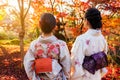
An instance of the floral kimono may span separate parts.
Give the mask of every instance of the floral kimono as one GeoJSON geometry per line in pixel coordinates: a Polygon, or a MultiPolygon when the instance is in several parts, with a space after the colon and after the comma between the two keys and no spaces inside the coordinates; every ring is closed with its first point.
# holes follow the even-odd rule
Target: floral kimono
{"type": "Polygon", "coordinates": [[[65,42],[56,38],[55,36],[51,36],[46,38],[43,38],[41,35],[38,39],[33,41],[30,45],[29,49],[26,54],[24,58],[24,64],[25,70],[29,79],[32,80],[66,80],[70,78],[70,56],[67,46],[65,42]],[[36,74],[35,69],[33,69],[34,60],[37,58],[46,58],[49,57],[52,59],[52,72],[50,73],[47,72],[43,73],[36,74]]]}
{"type": "Polygon", "coordinates": [[[87,32],[77,37],[75,41],[71,50],[71,57],[72,67],[71,80],[101,80],[101,78],[105,75],[103,74],[107,73],[107,69],[105,67],[96,71],[95,70],[95,74],[92,74],[88,72],[88,71],[84,69],[82,65],[84,60],[85,56],[91,56],[91,55],[101,51],[104,51],[107,55],[107,43],[105,39],[101,33],[101,30],[99,30],[89,29],[87,32]]]}

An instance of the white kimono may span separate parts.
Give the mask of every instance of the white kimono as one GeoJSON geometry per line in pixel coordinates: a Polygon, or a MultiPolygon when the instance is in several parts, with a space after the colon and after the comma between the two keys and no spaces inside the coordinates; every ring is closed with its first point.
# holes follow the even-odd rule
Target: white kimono
{"type": "Polygon", "coordinates": [[[82,67],[82,64],[85,56],[89,56],[97,52],[104,51],[107,55],[107,43],[105,39],[101,33],[101,30],[99,30],[89,29],[87,32],[77,37],[75,41],[71,50],[71,55],[72,69],[71,80],[101,80],[102,76],[106,73],[107,73],[107,69],[105,68],[99,69],[101,70],[96,71],[94,75],[90,73],[82,67]]]}
{"type": "MultiPolygon", "coordinates": [[[[35,58],[35,54],[34,56],[35,52],[35,48],[36,50],[35,46],[38,42],[39,45],[39,42],[44,44],[41,46],[44,47],[45,53],[47,50],[46,43],[52,42],[53,43],[58,43],[60,47],[60,52],[59,56],[60,60],[60,65],[59,62],[56,60],[53,61],[56,62],[55,64],[54,63],[52,67],[53,71],[52,72],[56,74],[57,72],[57,71],[54,70],[59,70],[61,69],[63,74],[62,75],[62,79],[60,79],[60,80],[64,79],[62,80],[66,80],[66,78],[70,78],[70,56],[68,48],[65,42],[56,38],[55,36],[51,36],[46,38],[44,38],[40,36],[37,40],[32,41],[28,50],[26,54],[25,53],[24,62],[24,67],[28,77],[30,80],[41,80],[41,79],[40,75],[42,74],[36,75],[36,74],[34,69],[32,69],[32,65],[33,65],[35,58]],[[57,66],[56,64],[57,63],[57,66]]],[[[46,79],[44,80],[56,80],[56,78],[51,78],[50,76],[52,75],[49,75],[47,76],[47,75],[43,77],[42,76],[42,80],[47,77],[48,78],[48,76],[49,76],[49,79],[46,79]]],[[[59,73],[57,75],[58,77],[59,73]]],[[[56,49],[55,51],[57,52],[56,49]]]]}

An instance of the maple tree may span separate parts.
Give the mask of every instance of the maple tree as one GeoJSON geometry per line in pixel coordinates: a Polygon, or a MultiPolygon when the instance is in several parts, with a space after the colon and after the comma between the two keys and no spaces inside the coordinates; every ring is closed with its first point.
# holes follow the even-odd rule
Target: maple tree
{"type": "Polygon", "coordinates": [[[33,29],[37,29],[38,33],[38,37],[40,32],[38,29],[39,29],[39,21],[40,15],[44,12],[49,12],[53,14],[54,16],[55,14],[56,19],[60,19],[61,23],[65,23],[64,20],[65,16],[67,15],[63,10],[63,5],[66,3],[62,0],[46,0],[48,1],[43,0],[39,1],[41,0],[36,0],[32,1],[31,5],[34,9],[34,14],[32,16],[32,21],[34,25],[31,25],[35,28],[33,29]]]}
{"type": "MultiPolygon", "coordinates": [[[[23,38],[24,40],[25,30],[25,19],[30,7],[31,0],[28,0],[28,7],[25,11],[24,2],[24,0],[18,0],[18,3],[20,11],[20,17],[21,29],[19,34],[20,44],[20,49],[21,57],[23,58],[24,52],[24,41],[23,38]]],[[[21,66],[22,66],[22,65],[21,64],[21,66]]],[[[23,60],[23,59],[22,59],[22,60],[23,60]]]]}

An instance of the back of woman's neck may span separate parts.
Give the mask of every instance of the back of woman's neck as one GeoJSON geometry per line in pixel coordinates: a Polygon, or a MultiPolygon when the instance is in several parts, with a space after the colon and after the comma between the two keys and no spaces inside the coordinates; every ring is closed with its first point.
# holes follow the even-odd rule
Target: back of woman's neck
{"type": "Polygon", "coordinates": [[[53,33],[49,33],[49,34],[42,33],[41,37],[42,36],[44,38],[45,38],[49,37],[53,35],[53,33]]]}

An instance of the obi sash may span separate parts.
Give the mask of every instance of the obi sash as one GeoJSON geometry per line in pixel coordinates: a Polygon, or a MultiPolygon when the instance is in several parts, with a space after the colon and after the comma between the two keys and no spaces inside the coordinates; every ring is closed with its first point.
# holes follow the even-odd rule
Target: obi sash
{"type": "Polygon", "coordinates": [[[95,70],[96,71],[104,67],[108,66],[108,64],[107,55],[102,51],[97,53],[96,53],[90,56],[85,56],[84,60],[82,65],[84,69],[85,69],[89,72],[93,74],[95,74],[95,70]]]}

